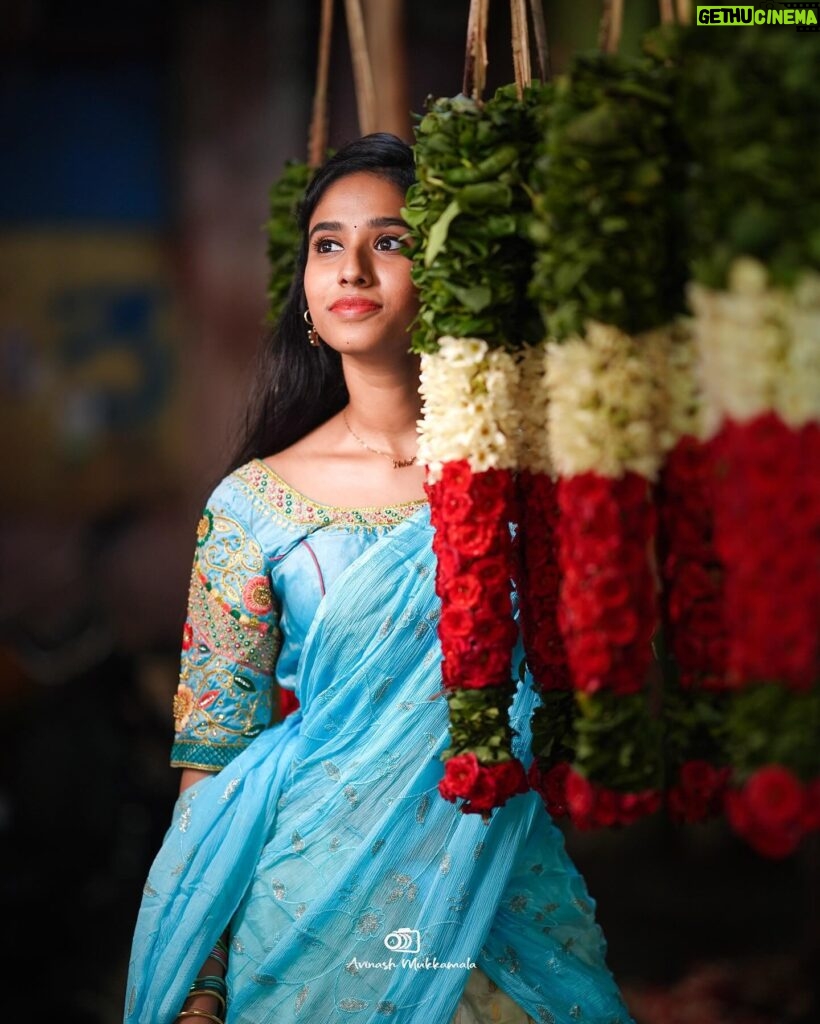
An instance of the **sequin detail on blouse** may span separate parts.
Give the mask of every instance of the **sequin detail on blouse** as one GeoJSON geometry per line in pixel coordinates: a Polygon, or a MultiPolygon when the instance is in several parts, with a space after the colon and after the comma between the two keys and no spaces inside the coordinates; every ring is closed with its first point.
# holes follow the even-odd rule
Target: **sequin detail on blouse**
{"type": "Polygon", "coordinates": [[[254,498],[261,499],[266,506],[293,524],[318,527],[336,525],[352,528],[369,528],[397,525],[427,503],[422,499],[383,506],[367,506],[355,507],[328,505],[313,501],[293,488],[262,460],[257,459],[236,470],[234,477],[238,485],[254,498]]]}

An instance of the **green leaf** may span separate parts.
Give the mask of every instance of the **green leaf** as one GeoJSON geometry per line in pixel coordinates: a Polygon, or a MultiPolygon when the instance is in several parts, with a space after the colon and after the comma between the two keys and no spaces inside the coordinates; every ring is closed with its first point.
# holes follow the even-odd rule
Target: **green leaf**
{"type": "Polygon", "coordinates": [[[458,201],[452,200],[442,214],[430,229],[427,243],[424,254],[424,265],[429,268],[445,245],[450,225],[455,218],[461,211],[458,201]]]}

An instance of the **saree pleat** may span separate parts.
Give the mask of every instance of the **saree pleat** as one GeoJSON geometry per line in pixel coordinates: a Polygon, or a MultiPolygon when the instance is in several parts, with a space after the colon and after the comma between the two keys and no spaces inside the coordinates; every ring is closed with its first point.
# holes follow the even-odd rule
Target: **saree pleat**
{"type": "MultiPolygon", "coordinates": [[[[372,544],[340,574],[319,604],[300,656],[296,692],[302,707],[283,722],[265,731],[217,776],[203,780],[180,797],[170,829],[149,873],[135,934],[125,1017],[128,1024],[171,1024],[209,948],[230,924],[227,1024],[354,1021],[447,1024],[455,1011],[472,966],[477,966],[537,1021],[614,1023],[631,1020],[605,963],[606,948],[584,882],[565,854],[563,839],[533,792],[513,799],[486,824],[476,815],[464,815],[437,793],[447,739],[447,704],[441,695],[440,654],[429,509],[421,509],[372,544]],[[410,936],[406,952],[395,949],[410,936]]],[[[527,762],[528,720],[535,698],[527,677],[512,705],[519,755],[527,762]]]]}

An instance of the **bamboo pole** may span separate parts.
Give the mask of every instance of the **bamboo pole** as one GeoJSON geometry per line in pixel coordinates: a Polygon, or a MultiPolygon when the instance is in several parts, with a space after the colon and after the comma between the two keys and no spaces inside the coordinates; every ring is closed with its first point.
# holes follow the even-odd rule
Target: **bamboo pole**
{"type": "Polygon", "coordinates": [[[676,9],[678,22],[683,25],[688,25],[691,21],[691,4],[690,0],[676,0],[676,9]]]}
{"type": "Polygon", "coordinates": [[[322,0],[317,65],[317,73],[308,141],[308,167],[315,169],[324,161],[327,148],[328,122],[328,77],[332,32],[334,0],[322,0]]]}
{"type": "Polygon", "coordinates": [[[363,14],[360,0],[345,0],[347,24],[354,78],[360,134],[365,135],[376,130],[376,104],[375,87],[368,53],[363,14]]]}
{"type": "Polygon", "coordinates": [[[462,91],[464,95],[470,96],[478,102],[482,98],[486,80],[486,72],[488,62],[486,44],[489,0],[471,0],[469,11],[463,84],[462,91]]]}
{"type": "Polygon", "coordinates": [[[511,16],[511,27],[513,61],[516,87],[519,100],[523,97],[524,89],[529,86],[532,82],[526,0],[510,0],[511,16]]]}
{"type": "Polygon", "coordinates": [[[374,73],[374,78],[378,77],[378,87],[376,91],[376,130],[390,132],[410,142],[413,136],[408,83],[405,29],[404,0],[364,0],[364,15],[369,54],[379,54],[379,64],[387,70],[382,74],[374,73]]]}
{"type": "Polygon", "coordinates": [[[617,53],[619,48],[623,19],[623,0],[604,0],[602,14],[599,25],[598,46],[604,53],[611,54],[617,53]]]}
{"type": "Polygon", "coordinates": [[[530,0],[530,5],[539,71],[541,81],[545,83],[552,78],[547,32],[542,0],[530,0]]]}

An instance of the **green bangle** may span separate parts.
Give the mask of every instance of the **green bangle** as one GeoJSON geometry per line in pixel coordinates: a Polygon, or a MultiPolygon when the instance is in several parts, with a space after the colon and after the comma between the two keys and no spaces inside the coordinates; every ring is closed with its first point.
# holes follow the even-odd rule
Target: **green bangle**
{"type": "Polygon", "coordinates": [[[224,977],[216,975],[204,975],[196,978],[192,984],[192,988],[195,986],[203,986],[207,987],[216,986],[222,991],[226,991],[226,983],[224,977]]]}

